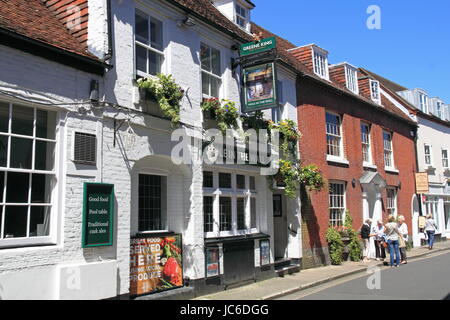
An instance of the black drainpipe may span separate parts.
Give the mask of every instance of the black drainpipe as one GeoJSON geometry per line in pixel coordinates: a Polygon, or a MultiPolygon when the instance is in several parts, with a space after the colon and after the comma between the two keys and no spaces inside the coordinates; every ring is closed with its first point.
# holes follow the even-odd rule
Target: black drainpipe
{"type": "Polygon", "coordinates": [[[111,0],[107,0],[107,14],[108,34],[108,51],[106,55],[105,56],[104,61],[107,61],[111,59],[113,55],[112,38],[112,17],[111,0]]]}

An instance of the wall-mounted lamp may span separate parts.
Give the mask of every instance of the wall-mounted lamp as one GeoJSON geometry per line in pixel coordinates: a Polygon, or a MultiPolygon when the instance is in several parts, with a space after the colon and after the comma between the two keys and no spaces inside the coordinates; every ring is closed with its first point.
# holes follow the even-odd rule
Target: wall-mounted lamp
{"type": "Polygon", "coordinates": [[[178,21],[177,26],[180,27],[186,26],[187,27],[192,27],[196,25],[196,23],[194,19],[190,17],[186,17],[185,19],[181,20],[178,21]]]}
{"type": "Polygon", "coordinates": [[[99,82],[100,81],[92,79],[94,80],[91,80],[90,89],[90,100],[93,101],[98,101],[99,99],[99,82]]]}
{"type": "Polygon", "coordinates": [[[352,183],[353,188],[357,187],[356,186],[357,181],[355,180],[357,179],[353,178],[352,183]]]}
{"type": "Polygon", "coordinates": [[[401,181],[400,183],[399,181],[398,188],[401,189],[402,185],[401,181]]]}

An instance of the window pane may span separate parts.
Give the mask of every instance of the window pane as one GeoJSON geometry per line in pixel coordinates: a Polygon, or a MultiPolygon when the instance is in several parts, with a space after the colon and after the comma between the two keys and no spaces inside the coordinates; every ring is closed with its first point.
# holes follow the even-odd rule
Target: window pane
{"type": "Polygon", "coordinates": [[[11,238],[26,237],[27,223],[27,219],[28,207],[16,206],[6,206],[5,215],[4,238],[11,238]]]}
{"type": "Polygon", "coordinates": [[[8,142],[8,137],[4,136],[0,136],[0,167],[6,167],[7,165],[7,160],[8,142]]]}
{"type": "Polygon", "coordinates": [[[55,139],[56,127],[56,112],[47,111],[41,110],[37,110],[36,129],[36,136],[40,138],[53,139],[55,139]]]}
{"type": "Polygon", "coordinates": [[[256,190],[256,182],[255,177],[251,176],[250,176],[249,180],[250,184],[250,190],[256,190]]]}
{"type": "Polygon", "coordinates": [[[204,196],[206,197],[203,197],[203,201],[204,221],[204,232],[213,232],[213,222],[214,224],[213,217],[213,197],[208,196],[204,196]]]}
{"type": "Polygon", "coordinates": [[[210,48],[203,44],[201,44],[200,56],[201,62],[201,68],[204,70],[211,72],[211,65],[210,52],[210,48]]]}
{"type": "Polygon", "coordinates": [[[53,183],[53,176],[49,175],[37,174],[33,174],[32,179],[31,202],[34,203],[51,203],[51,194],[53,183]]]}
{"type": "Polygon", "coordinates": [[[10,167],[14,168],[27,169],[31,169],[32,159],[32,152],[33,140],[29,139],[18,138],[12,137],[11,140],[11,150],[10,163],[10,167]]]}
{"type": "Polygon", "coordinates": [[[51,207],[31,207],[30,218],[30,225],[29,236],[32,237],[49,236],[50,219],[50,215],[51,207]]]}
{"type": "Polygon", "coordinates": [[[232,187],[231,184],[231,174],[227,173],[219,173],[219,188],[226,188],[230,189],[232,187]]]}
{"type": "Polygon", "coordinates": [[[162,57],[161,55],[151,51],[148,51],[149,61],[149,69],[148,73],[152,75],[156,75],[160,73],[161,73],[162,57]]]}
{"type": "Polygon", "coordinates": [[[213,188],[213,172],[205,171],[203,173],[203,187],[208,188],[213,188]]]}
{"type": "Polygon", "coordinates": [[[136,45],[136,67],[138,71],[141,71],[147,73],[147,49],[145,49],[142,47],[138,45],[136,45]]]}
{"type": "Polygon", "coordinates": [[[137,10],[136,13],[135,19],[135,23],[136,31],[135,29],[136,35],[136,39],[141,42],[148,44],[149,42],[148,17],[145,14],[137,10]]]}
{"type": "Polygon", "coordinates": [[[151,175],[145,175],[141,174],[139,177],[139,231],[143,231],[162,230],[165,226],[165,192],[165,187],[166,185],[164,177],[151,175]]]}
{"type": "Polygon", "coordinates": [[[1,235],[2,229],[3,225],[2,227],[3,215],[3,206],[0,206],[0,238],[1,240],[1,235]]]}
{"type": "Polygon", "coordinates": [[[202,93],[206,95],[211,96],[210,87],[210,76],[203,72],[202,73],[202,93]]]}
{"type": "Polygon", "coordinates": [[[54,168],[55,147],[55,143],[51,142],[40,141],[36,140],[35,163],[35,170],[41,170],[52,171],[54,168]]]}
{"type": "Polygon", "coordinates": [[[9,116],[9,104],[2,102],[0,102],[0,132],[8,132],[9,116]]]}
{"type": "Polygon", "coordinates": [[[215,49],[211,49],[211,56],[212,70],[210,71],[216,75],[220,76],[221,74],[220,69],[221,71],[221,64],[220,55],[220,51],[215,49]]]}
{"type": "Polygon", "coordinates": [[[250,204],[251,222],[251,228],[257,228],[256,213],[256,200],[255,198],[251,198],[250,204]]]}
{"type": "Polygon", "coordinates": [[[150,26],[151,38],[151,45],[152,47],[161,51],[163,50],[163,33],[162,22],[154,18],[151,18],[150,26]]]}
{"type": "Polygon", "coordinates": [[[29,181],[29,173],[23,173],[8,172],[7,175],[6,203],[28,203],[29,181]]]}
{"type": "Polygon", "coordinates": [[[219,79],[212,77],[210,77],[211,83],[211,89],[210,96],[215,97],[219,97],[219,90],[221,85],[221,81],[219,79]]]}
{"type": "Polygon", "coordinates": [[[241,190],[245,189],[245,176],[243,175],[238,175],[236,176],[237,182],[237,189],[241,189],[241,190]]]}
{"type": "Polygon", "coordinates": [[[247,229],[247,227],[245,221],[245,199],[243,198],[238,198],[237,201],[237,226],[238,230],[243,230],[247,229]]]}
{"type": "Polygon", "coordinates": [[[13,105],[12,114],[12,133],[33,136],[34,116],[34,109],[32,108],[13,105]]]}
{"type": "Polygon", "coordinates": [[[231,202],[231,198],[220,197],[220,231],[231,231],[232,227],[232,223],[231,202]]]}

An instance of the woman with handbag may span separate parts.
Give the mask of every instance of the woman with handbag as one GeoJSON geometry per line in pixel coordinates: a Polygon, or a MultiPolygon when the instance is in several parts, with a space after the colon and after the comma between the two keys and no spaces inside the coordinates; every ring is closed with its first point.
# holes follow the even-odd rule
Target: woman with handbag
{"type": "Polygon", "coordinates": [[[428,236],[429,251],[433,249],[434,241],[435,234],[438,228],[433,218],[433,216],[432,214],[428,214],[426,218],[427,218],[426,223],[425,230],[428,236]]]}
{"type": "Polygon", "coordinates": [[[398,269],[400,262],[399,241],[400,233],[394,216],[390,215],[388,219],[388,223],[385,226],[385,230],[386,238],[388,243],[390,256],[390,263],[391,269],[394,265],[394,253],[395,255],[395,264],[398,269]]]}
{"type": "Polygon", "coordinates": [[[398,216],[398,228],[400,232],[401,236],[399,238],[399,246],[401,258],[401,264],[407,264],[406,247],[406,243],[408,240],[408,228],[406,222],[405,224],[405,219],[403,215],[398,216]]]}

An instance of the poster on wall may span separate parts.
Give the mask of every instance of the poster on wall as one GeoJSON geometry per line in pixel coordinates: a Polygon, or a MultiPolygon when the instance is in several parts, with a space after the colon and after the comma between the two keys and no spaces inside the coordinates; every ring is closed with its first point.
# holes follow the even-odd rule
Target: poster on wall
{"type": "Polygon", "coordinates": [[[113,242],[113,230],[114,204],[114,186],[110,184],[92,183],[85,183],[84,186],[83,211],[82,230],[82,247],[112,246],[113,242]]]}
{"type": "Polygon", "coordinates": [[[207,257],[206,268],[206,273],[207,277],[212,277],[219,276],[220,272],[219,247],[214,247],[212,248],[207,248],[206,257],[207,257]]]}
{"type": "Polygon", "coordinates": [[[244,111],[249,112],[277,107],[278,105],[276,73],[276,67],[274,62],[271,62],[243,69],[244,77],[244,111]]]}
{"type": "Polygon", "coordinates": [[[135,296],[168,290],[183,286],[182,244],[181,234],[161,237],[150,237],[140,236],[131,238],[130,255],[130,295],[135,296]]]}
{"type": "Polygon", "coordinates": [[[270,244],[269,240],[261,240],[260,243],[260,252],[261,262],[261,266],[269,265],[270,263],[270,244]]]}

